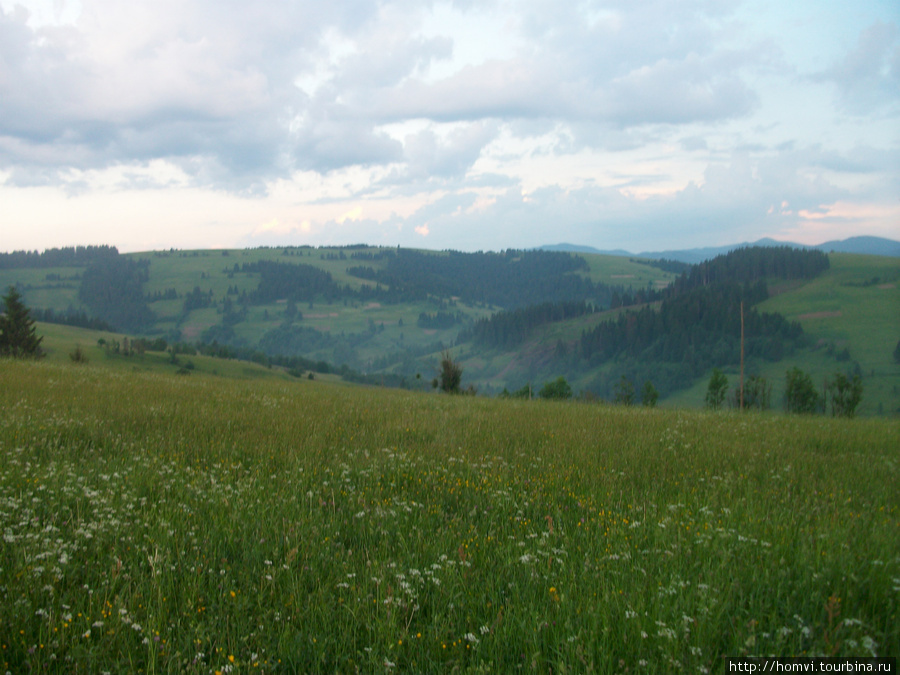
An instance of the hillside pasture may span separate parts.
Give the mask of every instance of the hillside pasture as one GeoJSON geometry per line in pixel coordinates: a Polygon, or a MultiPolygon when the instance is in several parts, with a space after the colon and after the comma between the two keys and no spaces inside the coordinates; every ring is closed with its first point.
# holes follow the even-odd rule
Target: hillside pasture
{"type": "Polygon", "coordinates": [[[13,672],[406,672],[722,672],[724,655],[897,655],[900,650],[900,464],[900,426],[895,422],[633,409],[583,404],[493,400],[336,386],[317,382],[254,381],[102,369],[57,363],[2,361],[0,370],[0,668],[13,672]]]}
{"type": "MultiPolygon", "coordinates": [[[[895,258],[832,253],[829,257],[832,267],[825,273],[789,293],[775,295],[758,307],[760,311],[780,312],[791,320],[797,320],[813,341],[812,350],[797,359],[797,365],[811,373],[816,382],[823,382],[835,372],[845,370],[858,362],[865,388],[860,414],[900,413],[900,365],[893,360],[893,352],[900,338],[900,267],[895,258]]],[[[788,366],[779,364],[781,378],[788,366]]]]}

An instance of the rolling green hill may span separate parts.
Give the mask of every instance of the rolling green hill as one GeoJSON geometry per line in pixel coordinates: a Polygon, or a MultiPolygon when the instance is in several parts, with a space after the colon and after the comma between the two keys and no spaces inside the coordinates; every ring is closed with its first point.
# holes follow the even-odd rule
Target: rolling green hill
{"type": "MultiPolygon", "coordinates": [[[[607,398],[619,376],[652,381],[662,390],[662,406],[702,406],[711,367],[718,364],[736,386],[739,358],[733,337],[720,345],[720,361],[705,368],[702,363],[657,365],[646,354],[588,359],[582,340],[604,323],[648,306],[660,312],[662,292],[679,277],[662,263],[607,255],[511,251],[494,254],[465,254],[356,246],[337,248],[270,248],[243,250],[161,251],[122,255],[117,268],[110,272],[108,250],[101,251],[103,265],[94,265],[84,256],[31,257],[26,264],[0,263],[0,288],[16,283],[26,303],[36,311],[52,311],[57,319],[76,313],[105,320],[129,335],[164,339],[168,344],[201,342],[229,346],[245,356],[256,352],[321,361],[363,373],[404,378],[408,386],[425,388],[437,372],[441,352],[447,347],[464,368],[463,383],[489,396],[530,383],[535,389],[562,374],[574,388],[607,398]],[[533,326],[512,347],[491,347],[471,337],[471,329],[495,314],[534,307],[548,299],[588,303],[589,311],[573,318],[533,326]],[[109,298],[85,291],[90,288],[111,288],[109,298]]],[[[780,407],[785,371],[796,364],[821,384],[837,371],[861,374],[865,390],[859,414],[897,414],[900,409],[900,367],[892,356],[900,334],[900,296],[897,259],[847,254],[830,254],[830,268],[812,279],[767,278],[769,298],[753,309],[761,313],[777,313],[802,326],[803,341],[790,344],[781,358],[748,357],[745,373],[764,376],[773,387],[772,407],[780,407]]],[[[47,345],[60,344],[56,358],[65,358],[78,340],[94,362],[113,360],[106,349],[96,347],[97,337],[64,337],[66,329],[46,323],[47,345]]],[[[225,360],[197,356],[191,360],[198,371],[225,373],[225,360]]],[[[170,356],[145,354],[147,367],[170,356]]]]}

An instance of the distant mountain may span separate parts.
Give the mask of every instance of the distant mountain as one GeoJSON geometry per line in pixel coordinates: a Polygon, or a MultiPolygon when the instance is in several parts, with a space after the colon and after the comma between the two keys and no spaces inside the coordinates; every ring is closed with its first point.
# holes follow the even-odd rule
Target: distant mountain
{"type": "Polygon", "coordinates": [[[884,238],[867,236],[860,236],[846,239],[842,241],[832,241],[821,244],[814,248],[828,252],[832,251],[839,252],[878,255],[893,257],[900,257],[900,242],[884,238]]]}
{"type": "Polygon", "coordinates": [[[868,236],[859,236],[841,240],[830,241],[815,246],[811,246],[790,242],[779,241],[769,238],[764,238],[752,243],[747,242],[719,247],[708,247],[678,250],[652,251],[633,253],[621,249],[611,250],[601,250],[593,247],[563,243],[554,245],[542,246],[542,250],[562,251],[655,259],[666,259],[695,264],[729,252],[738,248],[750,246],[790,246],[796,248],[807,248],[825,251],[874,255],[893,257],[900,257],[900,242],[884,238],[868,236]]]}
{"type": "Polygon", "coordinates": [[[606,250],[602,251],[593,247],[566,243],[552,245],[547,245],[539,247],[542,250],[560,252],[567,252],[597,254],[612,255],[626,257],[635,255],[622,249],[610,250],[606,250]]]}

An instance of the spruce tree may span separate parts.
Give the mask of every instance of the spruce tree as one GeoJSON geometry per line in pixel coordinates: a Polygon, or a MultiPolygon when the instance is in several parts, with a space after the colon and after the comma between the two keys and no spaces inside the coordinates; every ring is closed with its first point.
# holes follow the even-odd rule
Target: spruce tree
{"type": "Polygon", "coordinates": [[[0,316],[0,356],[9,356],[18,358],[31,357],[39,358],[42,354],[40,347],[42,337],[37,336],[34,322],[31,318],[29,310],[22,301],[21,297],[15,287],[10,286],[8,292],[3,298],[4,311],[0,316]]]}

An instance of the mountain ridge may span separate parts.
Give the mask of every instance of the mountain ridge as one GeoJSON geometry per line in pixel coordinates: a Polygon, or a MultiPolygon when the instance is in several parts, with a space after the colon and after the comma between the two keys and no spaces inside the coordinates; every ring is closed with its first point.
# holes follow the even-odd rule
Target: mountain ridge
{"type": "Polygon", "coordinates": [[[715,247],[705,247],[633,253],[622,249],[602,250],[591,246],[563,243],[538,247],[540,250],[599,254],[626,257],[657,259],[667,259],[692,264],[696,264],[739,248],[754,246],[787,246],[795,248],[820,250],[824,252],[833,252],[900,257],[900,241],[874,236],[856,236],[840,240],[832,240],[816,245],[807,245],[765,238],[755,241],[715,247]]]}

